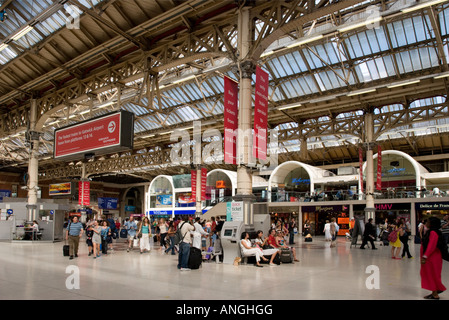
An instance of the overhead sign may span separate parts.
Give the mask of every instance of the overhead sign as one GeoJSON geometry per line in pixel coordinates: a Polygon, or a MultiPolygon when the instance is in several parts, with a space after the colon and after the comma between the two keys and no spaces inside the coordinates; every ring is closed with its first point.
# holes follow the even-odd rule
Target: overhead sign
{"type": "Polygon", "coordinates": [[[112,210],[113,210],[117,209],[118,205],[118,198],[102,197],[98,197],[98,205],[99,209],[112,210]]]}
{"type": "Polygon", "coordinates": [[[69,182],[65,183],[51,184],[49,186],[49,194],[50,196],[61,195],[70,195],[72,192],[71,187],[71,183],[69,182]]]}
{"type": "Polygon", "coordinates": [[[132,148],[133,144],[134,128],[134,114],[124,110],[84,121],[76,124],[61,128],[55,130],[54,139],[54,159],[74,159],[81,158],[87,154],[92,154],[96,155],[125,150],[132,148]]]}

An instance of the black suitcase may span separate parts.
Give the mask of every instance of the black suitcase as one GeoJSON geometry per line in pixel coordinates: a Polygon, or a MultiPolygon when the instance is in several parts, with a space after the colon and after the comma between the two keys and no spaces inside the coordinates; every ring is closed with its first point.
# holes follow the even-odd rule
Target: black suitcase
{"type": "Polygon", "coordinates": [[[190,250],[189,260],[188,265],[190,269],[197,269],[201,266],[202,260],[202,254],[200,249],[193,247],[191,247],[190,250]]]}
{"type": "Polygon", "coordinates": [[[290,249],[281,249],[280,255],[280,259],[281,263],[291,263],[293,262],[292,253],[290,249]]]}
{"type": "Polygon", "coordinates": [[[63,256],[69,256],[69,245],[64,245],[63,248],[63,256]]]}
{"type": "Polygon", "coordinates": [[[127,235],[128,233],[126,229],[122,229],[120,232],[120,238],[127,238],[127,235]]]}
{"type": "Polygon", "coordinates": [[[307,242],[312,242],[312,238],[310,237],[306,237],[304,241],[307,242]]]}

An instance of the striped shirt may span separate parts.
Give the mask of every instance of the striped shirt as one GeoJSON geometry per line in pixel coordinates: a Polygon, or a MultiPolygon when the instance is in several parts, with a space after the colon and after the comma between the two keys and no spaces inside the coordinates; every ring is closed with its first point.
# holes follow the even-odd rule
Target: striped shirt
{"type": "Polygon", "coordinates": [[[79,236],[83,228],[83,224],[80,222],[74,223],[70,222],[67,228],[69,231],[69,235],[72,236],[79,236]]]}

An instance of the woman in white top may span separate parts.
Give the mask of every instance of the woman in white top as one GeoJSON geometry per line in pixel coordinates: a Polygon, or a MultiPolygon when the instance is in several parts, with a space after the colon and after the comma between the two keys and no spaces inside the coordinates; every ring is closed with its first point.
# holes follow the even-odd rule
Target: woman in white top
{"type": "Polygon", "coordinates": [[[324,230],[325,236],[325,241],[331,241],[332,239],[332,237],[330,233],[330,224],[329,220],[326,220],[325,226],[323,232],[324,230]]]}
{"type": "Polygon", "coordinates": [[[259,230],[257,233],[257,237],[255,240],[255,244],[259,246],[262,250],[264,256],[271,256],[270,262],[269,266],[274,266],[277,265],[273,263],[274,260],[276,255],[279,254],[279,250],[268,245],[267,240],[268,239],[263,236],[263,231],[259,230]],[[263,249],[266,247],[272,247],[270,248],[263,249]]]}
{"type": "Polygon", "coordinates": [[[250,256],[255,256],[256,258],[256,266],[259,267],[264,267],[260,265],[260,260],[268,261],[269,260],[264,257],[263,256],[263,250],[257,247],[252,247],[251,242],[249,239],[249,233],[245,231],[242,235],[240,244],[242,252],[242,255],[247,257],[250,256]]]}
{"type": "Polygon", "coordinates": [[[161,250],[165,250],[165,238],[168,232],[168,228],[166,222],[164,218],[163,217],[160,221],[159,227],[160,233],[160,240],[161,250]]]}

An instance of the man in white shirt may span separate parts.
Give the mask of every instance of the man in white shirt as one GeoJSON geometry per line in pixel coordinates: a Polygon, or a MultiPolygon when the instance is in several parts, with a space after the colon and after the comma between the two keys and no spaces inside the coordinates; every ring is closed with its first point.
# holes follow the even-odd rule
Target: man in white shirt
{"type": "Polygon", "coordinates": [[[192,232],[193,239],[192,242],[192,246],[197,248],[201,250],[202,246],[201,241],[202,240],[201,237],[203,236],[207,237],[208,235],[208,233],[204,231],[204,230],[200,223],[200,217],[198,217],[195,219],[194,228],[195,228],[194,232],[192,232]]]}
{"type": "Polygon", "coordinates": [[[192,241],[190,233],[196,229],[191,223],[188,216],[186,216],[183,222],[179,224],[181,233],[181,235],[183,238],[179,245],[178,265],[176,266],[182,271],[189,271],[188,265],[190,253],[190,248],[192,241]]]}

